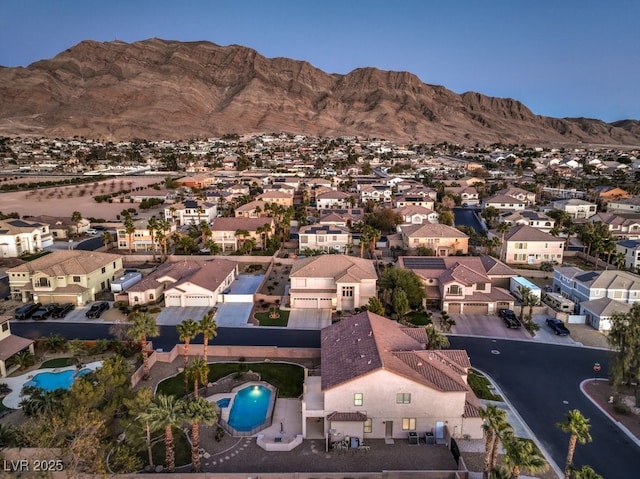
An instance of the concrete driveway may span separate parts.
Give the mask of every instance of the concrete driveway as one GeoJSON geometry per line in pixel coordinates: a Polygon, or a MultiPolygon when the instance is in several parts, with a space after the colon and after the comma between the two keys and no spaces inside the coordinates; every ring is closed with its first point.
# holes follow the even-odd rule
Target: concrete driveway
{"type": "Polygon", "coordinates": [[[288,324],[287,328],[296,329],[317,329],[319,330],[327,326],[331,325],[331,310],[327,309],[318,310],[314,309],[292,309],[290,312],[288,324]]]}
{"type": "Polygon", "coordinates": [[[209,307],[164,307],[157,317],[156,321],[158,325],[169,326],[178,324],[185,320],[190,318],[198,322],[211,308],[209,307]]]}
{"type": "Polygon", "coordinates": [[[217,311],[214,318],[218,326],[223,327],[238,327],[247,326],[249,318],[253,309],[253,303],[217,303],[217,311]]]}
{"type": "Polygon", "coordinates": [[[496,315],[452,315],[451,317],[456,321],[456,325],[452,326],[451,333],[468,336],[481,336],[495,338],[506,338],[513,339],[532,340],[531,336],[524,327],[515,329],[507,328],[504,320],[496,315]]]}

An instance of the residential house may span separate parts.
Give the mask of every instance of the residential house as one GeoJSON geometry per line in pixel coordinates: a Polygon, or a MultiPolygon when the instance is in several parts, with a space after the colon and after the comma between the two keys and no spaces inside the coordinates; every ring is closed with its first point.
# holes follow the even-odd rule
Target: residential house
{"type": "MultiPolygon", "coordinates": [[[[318,218],[324,218],[328,215],[333,215],[334,214],[340,217],[342,221],[346,221],[345,225],[348,226],[363,220],[364,218],[364,210],[361,208],[346,208],[342,209],[326,209],[318,211],[316,210],[318,218]]],[[[335,224],[343,225],[336,222],[335,224]]]]}
{"type": "Polygon", "coordinates": [[[299,243],[299,252],[303,253],[307,250],[319,250],[325,252],[343,253],[348,251],[349,246],[352,244],[352,236],[350,230],[345,226],[326,224],[321,225],[308,225],[300,227],[298,231],[299,243]]]}
{"type": "Polygon", "coordinates": [[[612,199],[607,202],[607,212],[620,213],[636,213],[640,212],[640,197],[632,197],[628,198],[612,199]]]}
{"type": "Polygon", "coordinates": [[[331,212],[323,215],[319,217],[317,223],[321,225],[329,225],[346,227],[350,225],[350,220],[349,220],[333,211],[329,210],[331,212]]]}
{"type": "Polygon", "coordinates": [[[51,234],[54,240],[59,239],[66,239],[72,236],[85,233],[90,227],[90,221],[83,217],[77,224],[69,217],[64,217],[45,215],[39,215],[37,216],[28,217],[28,221],[45,225],[48,225],[51,234]]]}
{"type": "Polygon", "coordinates": [[[358,438],[359,442],[375,439],[407,439],[411,434],[419,438],[430,432],[436,443],[445,443],[447,434],[456,437],[483,438],[482,421],[479,412],[481,405],[467,382],[467,374],[471,366],[467,352],[462,350],[426,350],[427,337],[424,329],[404,327],[396,322],[369,312],[364,312],[325,327],[321,333],[321,376],[308,376],[305,381],[302,409],[303,421],[303,436],[309,438],[326,438],[333,442],[346,437],[358,438]]]}
{"type": "Polygon", "coordinates": [[[335,208],[343,209],[353,205],[355,198],[348,194],[343,192],[330,190],[320,194],[316,195],[316,209],[321,210],[335,208]]]}
{"type": "Polygon", "coordinates": [[[205,172],[179,178],[175,180],[176,184],[184,187],[193,188],[203,189],[212,186],[216,184],[216,178],[212,173],[208,172],[205,172]]]}
{"type": "MultiPolygon", "coordinates": [[[[504,236],[504,242],[501,247],[501,260],[508,264],[518,264],[539,265],[546,262],[562,263],[563,258],[565,239],[557,237],[533,227],[526,225],[512,227],[504,236]]],[[[502,236],[493,230],[489,236],[501,237],[502,236]]]]}
{"type": "Polygon", "coordinates": [[[513,197],[505,195],[496,195],[492,197],[485,198],[482,203],[483,208],[492,207],[499,211],[524,211],[527,205],[525,202],[513,197]]]}
{"type": "Polygon", "coordinates": [[[378,202],[382,204],[391,202],[393,193],[392,187],[384,184],[363,184],[365,185],[358,184],[357,186],[360,196],[360,200],[362,204],[366,203],[368,201],[378,202]]]}
{"type": "Polygon", "coordinates": [[[406,207],[396,208],[394,211],[400,214],[403,219],[402,225],[431,223],[434,224],[438,223],[438,213],[428,208],[421,206],[404,206],[406,207]]]}
{"type": "Polygon", "coordinates": [[[612,236],[618,239],[640,239],[640,215],[636,214],[619,214],[608,212],[600,212],[590,217],[587,221],[594,222],[601,222],[606,224],[612,236]]]}
{"type": "Polygon", "coordinates": [[[289,207],[293,206],[293,200],[294,198],[292,194],[279,191],[266,191],[257,197],[258,200],[261,200],[267,203],[274,203],[285,207],[289,207]]]}
{"type": "Polygon", "coordinates": [[[615,187],[604,185],[598,185],[591,189],[589,193],[589,198],[594,201],[598,201],[599,200],[606,204],[607,203],[613,200],[624,199],[630,198],[632,195],[625,190],[619,187],[615,187]]]}
{"type": "Polygon", "coordinates": [[[475,187],[471,186],[466,186],[456,187],[450,186],[452,187],[445,187],[445,193],[451,193],[461,198],[461,202],[462,206],[472,206],[480,204],[479,194],[475,187]]]}
{"type": "Polygon", "coordinates": [[[513,226],[527,225],[548,233],[550,231],[555,227],[555,220],[544,213],[528,210],[523,211],[511,212],[503,213],[499,218],[500,223],[506,223],[513,226]]]}
{"type": "Polygon", "coordinates": [[[412,270],[423,280],[426,290],[425,307],[445,311],[451,314],[495,314],[500,310],[513,308],[514,298],[507,290],[511,278],[517,276],[516,272],[500,261],[488,255],[460,257],[452,256],[436,258],[423,256],[399,256],[398,261],[398,267],[412,270]]]}
{"type": "Polygon", "coordinates": [[[532,205],[536,203],[536,193],[521,188],[515,187],[510,187],[503,189],[496,192],[496,195],[501,196],[508,196],[519,200],[523,202],[528,206],[532,205]]]}
{"type": "Polygon", "coordinates": [[[266,217],[262,218],[234,218],[220,217],[215,219],[211,227],[212,237],[212,241],[219,245],[223,252],[230,251],[237,251],[244,242],[254,240],[256,249],[263,249],[268,238],[275,230],[275,226],[273,218],[266,217]]]}
{"type": "MultiPolygon", "coordinates": [[[[7,361],[13,356],[23,351],[28,351],[31,355],[35,355],[34,344],[34,340],[21,337],[11,333],[10,322],[10,316],[5,316],[0,318],[0,377],[6,377],[10,371],[7,365],[7,361]]],[[[14,366],[16,369],[18,366],[14,366]]]]}
{"type": "Polygon", "coordinates": [[[633,271],[639,271],[640,265],[640,240],[634,239],[636,240],[628,240],[618,241],[616,244],[616,251],[624,256],[624,265],[626,269],[633,271]]]}
{"type": "Polygon", "coordinates": [[[129,288],[126,293],[131,305],[148,303],[158,301],[164,294],[164,303],[166,307],[213,307],[222,300],[222,296],[238,275],[238,264],[232,261],[217,258],[209,261],[184,260],[164,263],[155,271],[147,276],[140,282],[129,288]]]}
{"type": "Polygon", "coordinates": [[[428,209],[433,210],[435,206],[435,200],[434,200],[427,196],[416,196],[402,195],[394,198],[392,202],[394,208],[399,208],[412,206],[416,206],[423,207],[428,209]]]}
{"type": "Polygon", "coordinates": [[[234,210],[235,217],[242,218],[254,218],[265,217],[269,213],[266,208],[267,202],[260,200],[256,200],[250,202],[243,205],[237,206],[234,210]]]}
{"type": "Polygon", "coordinates": [[[458,229],[444,224],[428,224],[415,224],[404,226],[400,226],[400,232],[402,236],[405,249],[414,250],[419,247],[431,249],[434,256],[447,256],[457,254],[468,254],[468,243],[469,237],[458,229]]]}
{"type": "Polygon", "coordinates": [[[610,329],[610,317],[613,312],[625,312],[629,310],[625,305],[630,305],[640,302],[640,276],[624,271],[615,270],[597,271],[585,271],[577,267],[559,267],[554,269],[553,284],[553,290],[577,304],[579,309],[579,314],[585,316],[586,323],[599,330],[604,331],[610,329]],[[601,301],[605,299],[612,301],[601,301]]]}
{"type": "MultiPolygon", "coordinates": [[[[140,220],[133,221],[135,229],[129,234],[123,223],[116,227],[116,233],[118,249],[135,251],[136,252],[156,252],[161,250],[161,245],[158,239],[156,232],[151,232],[148,227],[148,220],[140,220]]],[[[167,237],[171,236],[172,233],[176,231],[176,224],[172,222],[168,224],[168,229],[163,233],[167,237]]]]}
{"type": "Polygon", "coordinates": [[[217,215],[217,205],[197,199],[188,199],[169,207],[164,210],[165,219],[175,222],[178,226],[194,224],[192,225],[198,225],[203,221],[210,223],[217,215]]]}
{"type": "Polygon", "coordinates": [[[83,305],[94,300],[97,293],[110,290],[111,281],[120,276],[123,271],[123,259],[122,255],[79,250],[58,250],[29,262],[17,266],[8,270],[9,281],[12,297],[23,302],[39,302],[44,304],[55,303],[72,303],[76,305],[83,305]]]}
{"type": "Polygon", "coordinates": [[[581,199],[574,198],[570,199],[566,199],[553,201],[551,204],[552,208],[565,212],[570,215],[574,219],[586,219],[596,214],[597,210],[597,205],[593,203],[581,199]]]}
{"type": "Polygon", "coordinates": [[[350,311],[368,304],[369,300],[377,295],[376,285],[378,277],[374,266],[371,260],[343,255],[326,254],[298,260],[293,264],[290,276],[291,286],[289,291],[291,308],[296,309],[330,309],[338,311],[350,311]]]}
{"type": "Polygon", "coordinates": [[[53,236],[49,230],[49,224],[19,219],[7,219],[5,220],[0,220],[0,257],[4,258],[13,257],[17,257],[27,254],[36,253],[53,244],[53,236]]]}

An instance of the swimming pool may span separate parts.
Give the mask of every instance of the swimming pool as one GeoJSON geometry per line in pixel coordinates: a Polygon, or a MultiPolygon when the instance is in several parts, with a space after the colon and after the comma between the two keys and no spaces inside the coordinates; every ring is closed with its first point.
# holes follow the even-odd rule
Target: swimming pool
{"type": "Polygon", "coordinates": [[[58,389],[69,389],[73,383],[76,377],[88,374],[92,370],[88,369],[83,369],[79,371],[73,369],[56,372],[43,372],[35,374],[32,379],[24,384],[24,386],[31,386],[40,388],[48,391],[52,391],[58,389]]]}
{"type": "Polygon", "coordinates": [[[261,385],[252,385],[239,390],[236,395],[230,413],[228,423],[231,427],[241,432],[248,432],[265,422],[270,403],[271,395],[270,389],[261,385]]]}
{"type": "Polygon", "coordinates": [[[228,407],[231,400],[231,398],[222,398],[216,401],[217,405],[221,408],[225,408],[228,407]]]}

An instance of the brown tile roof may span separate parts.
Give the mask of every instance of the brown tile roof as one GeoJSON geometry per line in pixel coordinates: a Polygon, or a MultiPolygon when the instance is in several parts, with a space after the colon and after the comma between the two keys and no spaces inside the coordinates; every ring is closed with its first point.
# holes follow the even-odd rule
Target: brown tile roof
{"type": "Polygon", "coordinates": [[[467,401],[465,401],[465,404],[463,417],[469,418],[472,417],[480,417],[480,415],[479,408],[473,405],[467,401]]]}
{"type": "Polygon", "coordinates": [[[211,231],[229,231],[234,232],[238,230],[243,230],[251,232],[255,232],[259,228],[267,224],[271,225],[273,227],[273,218],[264,218],[220,217],[215,219],[211,227],[211,231]]]}
{"type": "Polygon", "coordinates": [[[293,265],[291,270],[290,277],[334,278],[336,281],[347,282],[358,282],[364,279],[377,279],[378,277],[373,264],[371,260],[343,255],[330,255],[328,254],[297,260],[293,265]]]}
{"type": "Polygon", "coordinates": [[[14,335],[10,335],[0,341],[0,360],[5,361],[10,357],[26,348],[35,341],[29,339],[14,335]]]}
{"type": "Polygon", "coordinates": [[[215,290],[237,266],[237,263],[224,259],[214,259],[209,261],[184,260],[176,262],[167,262],[160,266],[141,281],[127,290],[129,292],[143,292],[149,289],[154,289],[161,285],[162,282],[168,283],[167,288],[176,288],[185,283],[189,282],[210,290],[215,290]],[[159,281],[165,277],[165,281],[159,281]]]}
{"type": "Polygon", "coordinates": [[[466,352],[446,351],[425,351],[426,335],[423,329],[401,327],[395,322],[370,312],[363,312],[334,324],[322,330],[321,339],[321,365],[322,389],[326,390],[381,369],[397,374],[417,383],[442,391],[468,391],[468,387],[462,377],[470,365],[466,352]]]}
{"type": "Polygon", "coordinates": [[[367,420],[367,415],[360,412],[342,412],[334,411],[327,416],[327,421],[340,422],[363,422],[367,420]]]}
{"type": "Polygon", "coordinates": [[[505,241],[543,242],[558,242],[563,240],[550,234],[544,232],[536,228],[531,227],[527,225],[522,225],[511,228],[505,235],[505,241]]]}
{"type": "Polygon", "coordinates": [[[454,281],[461,283],[468,286],[480,283],[490,283],[490,278],[481,271],[474,270],[463,264],[457,263],[440,276],[440,281],[443,283],[454,281]]]}
{"type": "Polygon", "coordinates": [[[8,272],[28,272],[30,273],[41,272],[49,276],[63,276],[77,274],[88,274],[110,263],[121,259],[122,255],[91,251],[73,250],[69,251],[65,250],[59,250],[34,260],[9,269],[8,272]]]}
{"type": "Polygon", "coordinates": [[[332,190],[316,195],[316,199],[345,199],[350,197],[350,195],[346,193],[339,191],[332,190]]]}
{"type": "Polygon", "coordinates": [[[468,236],[456,228],[442,224],[435,224],[427,223],[420,225],[410,225],[401,227],[403,233],[409,237],[424,238],[468,238],[468,236]]]}

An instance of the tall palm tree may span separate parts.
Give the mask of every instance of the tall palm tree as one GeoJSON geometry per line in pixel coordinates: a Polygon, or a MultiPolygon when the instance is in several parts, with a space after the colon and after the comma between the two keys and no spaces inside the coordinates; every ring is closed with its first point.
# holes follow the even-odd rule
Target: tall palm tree
{"type": "Polygon", "coordinates": [[[569,479],[571,475],[572,463],[577,443],[584,444],[593,441],[589,431],[591,426],[589,423],[589,419],[585,418],[579,410],[574,409],[567,412],[566,421],[556,424],[557,427],[564,432],[570,434],[568,449],[564,472],[564,478],[569,479]]]}
{"type": "Polygon", "coordinates": [[[78,211],[74,211],[72,214],[71,219],[75,226],[76,232],[75,230],[76,237],[79,233],[79,227],[80,223],[83,219],[82,214],[78,211]]]}
{"type": "Polygon", "coordinates": [[[531,288],[530,288],[526,286],[522,285],[517,288],[517,291],[520,296],[520,316],[519,314],[521,321],[524,317],[523,316],[524,308],[526,304],[528,296],[531,294],[531,288]]]}
{"type": "Polygon", "coordinates": [[[141,352],[143,360],[143,378],[148,379],[150,372],[148,361],[149,353],[147,349],[149,337],[157,337],[159,334],[159,328],[154,317],[146,313],[136,313],[133,317],[133,324],[127,329],[127,336],[133,340],[139,342],[141,348],[141,352]]]}
{"type": "Polygon", "coordinates": [[[494,438],[492,446],[491,459],[491,466],[490,470],[494,470],[497,464],[500,444],[510,440],[513,435],[513,429],[506,419],[506,413],[504,414],[500,414],[496,417],[493,425],[494,431],[494,438]]]}
{"type": "Polygon", "coordinates": [[[500,235],[500,249],[499,256],[500,260],[504,261],[506,259],[503,257],[504,249],[504,242],[505,234],[510,230],[511,226],[511,224],[506,222],[500,222],[497,227],[496,230],[500,235]]]}
{"type": "Polygon", "coordinates": [[[483,472],[483,478],[487,479],[493,467],[492,461],[493,455],[495,437],[497,428],[504,422],[506,422],[506,411],[503,410],[494,405],[489,405],[485,408],[480,408],[480,417],[484,420],[483,428],[485,435],[485,456],[483,472]]]}
{"type": "Polygon", "coordinates": [[[504,442],[506,454],[504,460],[505,464],[511,468],[511,479],[517,479],[520,475],[521,470],[525,469],[533,473],[540,472],[545,470],[549,467],[544,458],[537,449],[533,442],[529,440],[514,437],[510,437],[504,442]]]}
{"type": "Polygon", "coordinates": [[[135,222],[129,213],[125,218],[124,223],[125,232],[128,238],[128,245],[129,253],[133,252],[132,251],[133,245],[133,236],[136,230],[135,222]]]}
{"type": "Polygon", "coordinates": [[[100,236],[102,240],[105,247],[108,247],[112,240],[112,236],[110,232],[108,231],[103,231],[100,236]]]}
{"type": "Polygon", "coordinates": [[[217,335],[217,324],[213,317],[215,313],[215,310],[211,310],[198,322],[199,332],[203,334],[203,358],[206,362],[208,359],[208,344],[209,340],[215,338],[217,335]]]}
{"type": "Polygon", "coordinates": [[[450,344],[447,336],[442,333],[436,329],[433,325],[429,325],[425,327],[427,337],[427,344],[426,348],[430,350],[437,350],[444,349],[448,348],[450,344]]]}
{"type": "Polygon", "coordinates": [[[198,398],[198,390],[200,384],[206,384],[208,380],[209,369],[207,361],[201,358],[197,358],[192,361],[191,365],[186,368],[184,372],[186,380],[191,379],[193,380],[194,388],[194,397],[198,398]]]}
{"type": "Polygon", "coordinates": [[[150,405],[147,412],[142,415],[143,420],[148,421],[152,430],[164,430],[166,465],[168,472],[174,472],[175,468],[175,451],[173,433],[173,428],[181,426],[185,418],[185,411],[184,402],[173,396],[168,396],[159,394],[150,405]]]}
{"type": "Polygon", "coordinates": [[[147,225],[147,229],[149,233],[151,240],[152,251],[153,261],[155,264],[156,258],[157,245],[156,242],[156,230],[158,229],[159,223],[155,216],[151,216],[148,220],[147,225]]]}
{"type": "Polygon", "coordinates": [[[191,468],[192,472],[200,472],[199,437],[199,424],[210,425],[217,423],[217,415],[215,406],[204,398],[196,397],[185,404],[184,412],[186,420],[190,421],[192,425],[191,435],[192,453],[192,464],[191,468]]]}
{"type": "Polygon", "coordinates": [[[573,469],[571,478],[575,479],[603,479],[603,476],[597,473],[588,465],[584,465],[579,469],[573,469]]]}
{"type": "Polygon", "coordinates": [[[197,336],[199,332],[199,328],[198,324],[193,319],[189,318],[180,323],[176,326],[179,336],[179,340],[184,343],[183,353],[184,365],[185,370],[188,363],[188,351],[191,340],[197,336]]]}

